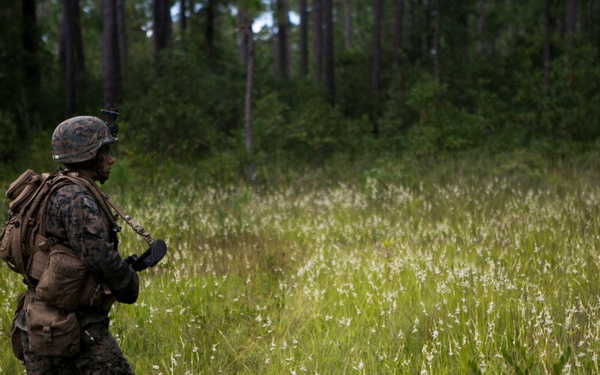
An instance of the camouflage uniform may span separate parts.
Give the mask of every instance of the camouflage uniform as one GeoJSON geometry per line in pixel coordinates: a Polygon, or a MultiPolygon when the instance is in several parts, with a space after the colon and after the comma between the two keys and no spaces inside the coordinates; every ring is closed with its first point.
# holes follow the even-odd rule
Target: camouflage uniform
{"type": "MultiPolygon", "coordinates": [[[[117,343],[114,338],[110,333],[106,324],[102,323],[89,324],[85,329],[85,333],[81,345],[81,352],[73,357],[61,357],[43,356],[37,355],[25,349],[24,353],[25,359],[24,363],[28,375],[32,374],[47,375],[78,375],[82,374],[91,375],[124,374],[135,374],[124,357],[117,343]]],[[[22,331],[21,335],[24,348],[27,348],[29,341],[26,332],[22,331]]]]}
{"type": "MultiPolygon", "coordinates": [[[[46,215],[46,238],[54,237],[69,245],[80,257],[89,273],[99,282],[106,284],[119,302],[134,303],[138,297],[139,280],[136,272],[124,262],[116,250],[117,241],[116,230],[106,219],[92,193],[78,185],[67,185],[56,190],[49,199],[46,215]]],[[[80,307],[75,311],[82,334],[81,339],[81,351],[72,357],[58,357],[37,355],[29,350],[29,341],[26,331],[21,334],[24,351],[24,363],[28,374],[134,374],[115,340],[108,330],[109,325],[108,310],[98,307],[80,307]]],[[[53,152],[55,160],[66,159],[68,163],[76,163],[94,157],[101,146],[116,142],[116,138],[109,136],[107,126],[105,134],[89,125],[90,118],[98,124],[99,119],[87,116],[72,119],[68,124],[70,128],[65,131],[64,123],[58,126],[53,137],[53,152]],[[94,151],[87,147],[83,156],[67,152],[61,155],[61,151],[69,151],[69,147],[93,136],[92,143],[98,146],[94,151]],[[66,147],[57,151],[54,147],[57,143],[66,147]],[[90,134],[90,130],[100,134],[90,134]]],[[[23,310],[17,322],[19,329],[25,327],[25,315],[23,310]]],[[[30,288],[29,293],[34,293],[30,288]]]]}
{"type": "MultiPolygon", "coordinates": [[[[118,252],[113,248],[116,241],[116,230],[103,222],[102,216],[93,196],[84,188],[77,185],[67,185],[57,190],[50,198],[46,216],[46,237],[55,237],[64,240],[69,243],[72,249],[79,253],[83,262],[87,269],[95,278],[108,286],[118,301],[126,303],[134,303],[138,296],[139,281],[137,273],[122,260],[118,252]]],[[[90,323],[98,323],[104,321],[109,313],[99,308],[79,308],[76,312],[80,326],[84,327],[90,323]]]]}

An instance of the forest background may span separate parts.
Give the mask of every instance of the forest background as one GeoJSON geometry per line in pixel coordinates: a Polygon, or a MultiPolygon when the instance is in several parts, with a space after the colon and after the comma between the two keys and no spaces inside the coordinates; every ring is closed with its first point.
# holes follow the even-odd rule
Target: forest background
{"type": "Polygon", "coordinates": [[[600,100],[598,58],[600,3],[592,1],[430,0],[298,0],[237,0],[145,0],[23,0],[3,3],[0,14],[3,26],[0,32],[0,165],[12,177],[27,165],[42,168],[54,168],[48,157],[49,140],[54,126],[70,116],[85,114],[100,116],[100,108],[117,107],[120,111],[121,141],[119,156],[130,173],[153,164],[154,168],[192,167],[196,176],[220,183],[267,178],[265,168],[280,170],[356,165],[369,168],[422,158],[438,159],[457,154],[500,156],[499,163],[526,165],[542,160],[559,160],[598,149],[600,100]]]}
{"type": "MultiPolygon", "coordinates": [[[[600,292],[599,84],[600,3],[592,0],[297,0],[179,0],[16,0],[0,4],[0,191],[28,167],[40,173],[57,167],[50,157],[50,137],[56,125],[72,115],[100,115],[100,108],[119,108],[120,133],[111,178],[103,187],[122,208],[170,247],[160,265],[141,275],[144,285],[139,302],[131,306],[115,304],[111,329],[138,374],[422,373],[441,374],[600,373],[600,292]]],[[[0,272],[0,337],[5,344],[21,280],[2,265],[0,272]]],[[[0,373],[18,373],[24,370],[5,345],[0,354],[0,373]]],[[[124,227],[120,249],[123,254],[139,253],[145,245],[124,227]]]]}

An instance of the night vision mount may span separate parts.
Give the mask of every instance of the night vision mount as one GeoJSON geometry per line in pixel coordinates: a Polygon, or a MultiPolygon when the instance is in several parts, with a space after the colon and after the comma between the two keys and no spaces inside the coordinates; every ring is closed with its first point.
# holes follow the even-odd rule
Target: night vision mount
{"type": "Polygon", "coordinates": [[[118,109],[114,108],[111,107],[110,110],[100,109],[102,114],[107,116],[107,120],[106,122],[109,127],[111,133],[113,137],[116,137],[119,130],[119,126],[116,122],[116,120],[119,114],[118,109]]]}

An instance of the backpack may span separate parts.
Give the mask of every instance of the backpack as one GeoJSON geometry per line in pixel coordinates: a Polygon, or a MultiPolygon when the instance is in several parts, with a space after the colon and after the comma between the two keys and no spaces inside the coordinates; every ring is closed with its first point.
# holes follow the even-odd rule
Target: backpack
{"type": "Polygon", "coordinates": [[[46,267],[50,248],[57,244],[58,240],[44,237],[44,232],[43,228],[48,200],[52,192],[65,185],[76,184],[86,188],[96,199],[101,211],[105,213],[108,220],[114,221],[110,208],[114,209],[118,216],[122,217],[130,227],[150,245],[154,242],[151,236],[144,228],[118,208],[112,201],[93,184],[75,176],[58,172],[52,174],[48,173],[38,174],[31,170],[27,170],[11,184],[6,192],[6,197],[10,200],[7,220],[4,225],[3,231],[0,237],[0,257],[9,267],[13,271],[23,275],[26,284],[33,285],[32,279],[39,280],[46,267]]]}
{"type": "Polygon", "coordinates": [[[29,285],[29,277],[32,255],[41,250],[46,251],[54,244],[52,240],[44,238],[40,231],[48,200],[52,192],[59,187],[73,183],[66,179],[62,179],[56,174],[44,173],[40,175],[31,170],[27,170],[11,184],[6,192],[6,197],[10,200],[7,220],[4,225],[3,231],[0,237],[0,257],[9,267],[13,271],[23,275],[29,285]]]}

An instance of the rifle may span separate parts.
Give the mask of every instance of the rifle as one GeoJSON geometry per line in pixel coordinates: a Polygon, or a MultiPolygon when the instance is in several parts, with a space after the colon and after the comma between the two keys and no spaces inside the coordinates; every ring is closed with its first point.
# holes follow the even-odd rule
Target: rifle
{"type": "MultiPolygon", "coordinates": [[[[144,237],[152,245],[140,256],[133,254],[125,258],[124,261],[132,267],[137,272],[141,271],[149,267],[155,266],[165,255],[167,251],[167,245],[163,240],[159,239],[155,241],[152,241],[148,234],[148,239],[143,233],[143,228],[137,228],[138,226],[131,222],[129,217],[123,213],[115,206],[111,202],[111,205],[128,223],[136,232],[144,237]]],[[[118,109],[110,107],[110,110],[101,109],[100,112],[108,117],[106,122],[113,137],[116,137],[119,130],[119,125],[115,122],[119,114],[118,109]]]]}
{"type": "Polygon", "coordinates": [[[162,239],[158,239],[152,243],[152,244],[146,251],[139,256],[135,254],[133,254],[125,258],[124,261],[128,264],[137,272],[141,271],[149,267],[155,266],[165,255],[167,251],[167,245],[162,239]]]}
{"type": "Polygon", "coordinates": [[[114,108],[111,107],[110,110],[101,109],[101,113],[107,116],[107,120],[106,122],[109,127],[111,133],[113,137],[116,137],[119,130],[119,126],[116,122],[116,120],[119,114],[118,109],[114,108]]]}
{"type": "MultiPolygon", "coordinates": [[[[151,243],[151,246],[140,256],[133,254],[125,258],[124,261],[132,267],[137,272],[141,271],[149,267],[155,266],[165,255],[167,251],[166,243],[163,240],[159,239],[151,243]]],[[[107,120],[106,122],[111,132],[112,136],[116,137],[119,130],[119,125],[115,122],[119,114],[118,109],[110,107],[110,110],[101,109],[101,113],[107,116],[107,120]]],[[[137,233],[136,226],[129,222],[127,215],[121,215],[132,227],[137,233]]],[[[111,204],[113,208],[120,212],[115,206],[111,204]]]]}

